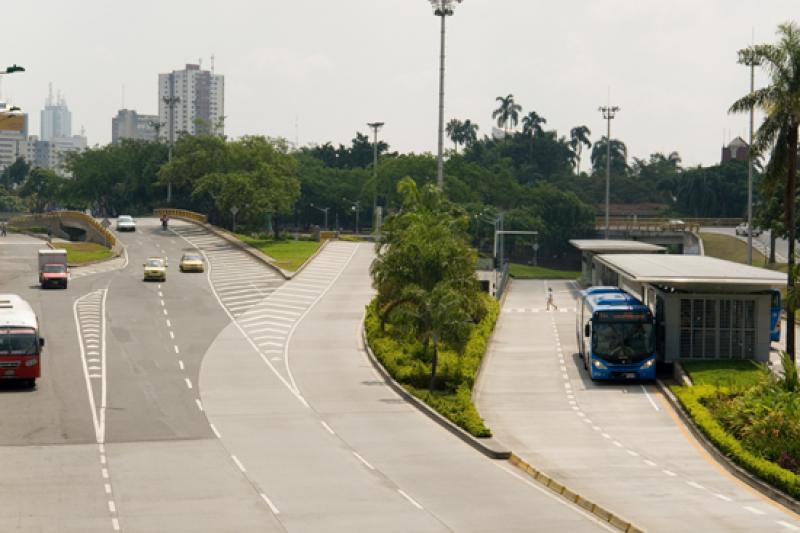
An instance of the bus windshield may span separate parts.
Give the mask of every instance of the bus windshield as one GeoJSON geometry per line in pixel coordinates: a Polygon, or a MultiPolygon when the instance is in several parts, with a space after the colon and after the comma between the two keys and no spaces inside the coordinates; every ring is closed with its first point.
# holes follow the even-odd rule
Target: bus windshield
{"type": "Polygon", "coordinates": [[[18,329],[0,329],[0,355],[34,355],[38,353],[38,343],[36,334],[33,329],[23,328],[18,329]]]}
{"type": "Polygon", "coordinates": [[[594,354],[611,362],[626,360],[633,362],[641,361],[653,354],[655,350],[654,335],[654,329],[651,323],[618,322],[600,322],[594,324],[592,338],[592,350],[594,354]]]}

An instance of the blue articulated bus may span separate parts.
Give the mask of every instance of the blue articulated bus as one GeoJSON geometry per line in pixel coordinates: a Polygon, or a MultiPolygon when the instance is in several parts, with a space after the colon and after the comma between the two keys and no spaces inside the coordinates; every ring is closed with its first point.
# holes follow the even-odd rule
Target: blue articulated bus
{"type": "Polygon", "coordinates": [[[578,344],[584,365],[593,380],[654,380],[656,376],[656,359],[654,318],[649,308],[628,293],[616,287],[594,287],[580,292],[580,307],[577,313],[577,328],[578,344]]]}

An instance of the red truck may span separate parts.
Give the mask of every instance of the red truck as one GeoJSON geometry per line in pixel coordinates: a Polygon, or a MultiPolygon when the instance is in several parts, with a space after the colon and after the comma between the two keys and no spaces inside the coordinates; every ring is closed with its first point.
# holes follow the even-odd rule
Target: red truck
{"type": "Polygon", "coordinates": [[[60,287],[66,289],[68,285],[69,275],[69,271],[67,265],[67,252],[63,249],[44,249],[38,251],[39,275],[39,283],[42,288],[53,287],[60,287]]]}

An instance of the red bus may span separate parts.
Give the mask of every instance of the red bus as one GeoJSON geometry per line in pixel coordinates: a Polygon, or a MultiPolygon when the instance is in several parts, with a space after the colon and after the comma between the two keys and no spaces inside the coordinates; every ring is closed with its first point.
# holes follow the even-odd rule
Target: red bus
{"type": "Polygon", "coordinates": [[[0,379],[9,380],[20,380],[26,387],[35,387],[35,380],[41,376],[41,354],[44,343],[44,339],[40,337],[37,317],[30,305],[18,295],[12,294],[0,294],[0,379]]]}

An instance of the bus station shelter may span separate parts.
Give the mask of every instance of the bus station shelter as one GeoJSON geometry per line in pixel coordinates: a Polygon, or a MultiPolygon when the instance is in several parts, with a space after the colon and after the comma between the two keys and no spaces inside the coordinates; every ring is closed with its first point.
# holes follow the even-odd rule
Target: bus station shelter
{"type": "Polygon", "coordinates": [[[582,273],[580,281],[584,287],[592,283],[594,263],[594,256],[600,254],[629,254],[666,253],[666,248],[662,246],[638,241],[626,240],[590,239],[573,239],[568,242],[581,252],[581,269],[582,273]]]}
{"type": "Polygon", "coordinates": [[[776,303],[774,290],[786,284],[786,274],[706,256],[635,254],[607,254],[596,256],[592,284],[618,286],[638,298],[650,308],[656,318],[656,347],[660,360],[668,363],[679,360],[709,359],[714,360],[747,359],[765,361],[769,359],[770,347],[771,311],[776,303]]]}

